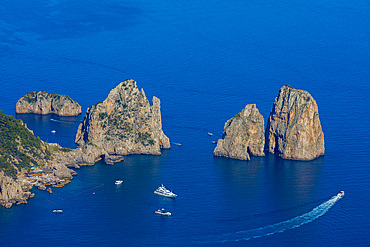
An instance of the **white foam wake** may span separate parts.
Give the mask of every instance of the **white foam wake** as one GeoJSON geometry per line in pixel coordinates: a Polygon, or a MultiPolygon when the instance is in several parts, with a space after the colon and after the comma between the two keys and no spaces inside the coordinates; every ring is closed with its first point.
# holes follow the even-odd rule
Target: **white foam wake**
{"type": "Polygon", "coordinates": [[[286,230],[296,228],[302,225],[309,223],[313,221],[319,217],[324,215],[341,197],[339,196],[334,196],[329,200],[316,207],[309,212],[288,220],[258,228],[249,230],[241,231],[234,233],[230,233],[221,235],[220,241],[223,242],[239,241],[244,240],[248,240],[286,231],[286,230]]]}
{"type": "Polygon", "coordinates": [[[50,121],[58,122],[62,122],[62,121],[54,119],[50,119],[50,121]]]}

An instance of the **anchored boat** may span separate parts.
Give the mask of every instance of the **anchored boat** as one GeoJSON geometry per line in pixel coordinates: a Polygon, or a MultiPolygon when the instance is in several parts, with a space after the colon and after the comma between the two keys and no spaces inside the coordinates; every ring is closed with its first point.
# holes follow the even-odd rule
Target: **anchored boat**
{"type": "Polygon", "coordinates": [[[171,191],[165,188],[165,187],[163,184],[153,192],[156,194],[161,195],[169,198],[173,198],[177,197],[177,195],[171,191]]]}
{"type": "Polygon", "coordinates": [[[163,208],[161,209],[159,209],[154,212],[157,214],[158,214],[166,216],[171,216],[171,213],[167,211],[163,208]]]}

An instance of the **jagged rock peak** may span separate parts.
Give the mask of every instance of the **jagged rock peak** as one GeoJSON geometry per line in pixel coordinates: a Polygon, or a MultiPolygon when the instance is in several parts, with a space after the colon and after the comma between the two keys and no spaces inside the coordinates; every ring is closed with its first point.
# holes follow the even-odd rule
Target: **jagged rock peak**
{"type": "Polygon", "coordinates": [[[77,102],[73,100],[68,96],[66,95],[50,94],[44,91],[33,91],[23,96],[17,101],[16,106],[16,113],[27,113],[44,114],[42,115],[53,113],[60,116],[78,116],[81,112],[81,106],[77,102]]]}
{"type": "Polygon", "coordinates": [[[274,102],[268,121],[266,129],[266,149],[270,152],[279,156],[285,159],[302,160],[311,160],[323,155],[325,151],[324,142],[324,136],[320,122],[317,103],[311,95],[307,91],[296,89],[288,85],[284,85],[280,90],[274,102]]]}
{"type": "Polygon", "coordinates": [[[214,150],[214,155],[227,157],[235,159],[246,160],[250,160],[250,155],[259,156],[264,156],[264,151],[263,153],[265,143],[264,136],[264,119],[257,108],[255,104],[247,104],[243,110],[225,123],[222,139],[218,140],[216,148],[214,150]]]}
{"type": "Polygon", "coordinates": [[[169,138],[163,133],[162,128],[160,105],[160,101],[157,97],[153,97],[153,105],[151,106],[145,94],[143,88],[140,92],[135,81],[130,79],[122,82],[111,90],[107,98],[103,101],[91,106],[87,111],[83,121],[80,125],[77,132],[75,142],[81,147],[88,143],[94,145],[103,150],[102,153],[107,153],[111,155],[144,154],[152,154],[157,155],[161,154],[161,148],[170,148],[169,138]]]}

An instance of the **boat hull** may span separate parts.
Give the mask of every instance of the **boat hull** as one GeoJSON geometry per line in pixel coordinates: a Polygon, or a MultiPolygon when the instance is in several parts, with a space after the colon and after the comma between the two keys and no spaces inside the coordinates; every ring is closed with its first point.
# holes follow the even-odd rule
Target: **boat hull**
{"type": "Polygon", "coordinates": [[[158,195],[159,195],[169,198],[175,199],[177,195],[173,194],[173,195],[166,194],[158,192],[155,191],[154,193],[158,195]]]}
{"type": "Polygon", "coordinates": [[[156,211],[155,212],[155,213],[160,215],[167,216],[171,216],[171,213],[169,212],[164,213],[156,211]]]}

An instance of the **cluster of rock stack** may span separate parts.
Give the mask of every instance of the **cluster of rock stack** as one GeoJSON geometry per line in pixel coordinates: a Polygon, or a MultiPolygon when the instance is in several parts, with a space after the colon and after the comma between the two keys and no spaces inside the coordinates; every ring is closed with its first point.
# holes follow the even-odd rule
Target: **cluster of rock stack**
{"type": "Polygon", "coordinates": [[[81,114],[81,106],[77,102],[73,100],[68,96],[66,95],[50,94],[44,91],[34,91],[25,95],[18,100],[16,104],[16,113],[29,113],[40,114],[44,115],[52,113],[61,116],[76,116],[81,114]]]}
{"type": "MultiPolygon", "coordinates": [[[[79,148],[65,152],[57,152],[53,154],[53,159],[47,162],[47,166],[54,171],[54,177],[69,179],[77,173],[66,167],[73,167],[77,168],[81,165],[92,165],[102,158],[108,165],[123,160],[122,155],[135,154],[144,154],[161,155],[161,148],[170,148],[169,138],[163,133],[160,108],[160,101],[157,97],[153,97],[151,106],[146,96],[143,89],[139,90],[134,80],[126,80],[111,90],[107,98],[103,101],[91,106],[87,111],[83,121],[79,126],[75,141],[79,148]]],[[[277,155],[285,159],[302,160],[312,160],[325,153],[324,137],[319,118],[317,103],[308,92],[285,85],[280,90],[274,102],[267,124],[266,132],[264,128],[264,119],[255,104],[249,104],[240,112],[225,123],[223,134],[214,151],[214,155],[243,160],[250,160],[250,155],[259,156],[264,156],[264,150],[277,155]]],[[[67,96],[51,95],[41,91],[28,93],[17,101],[17,113],[56,114],[63,116],[73,116],[81,113],[81,107],[67,96]]],[[[0,169],[0,204],[9,207],[14,203],[26,203],[28,198],[34,196],[29,190],[33,187],[28,184],[7,176],[0,169]]],[[[48,144],[43,142],[43,148],[48,150],[48,144]]]]}
{"type": "Polygon", "coordinates": [[[324,143],[324,136],[319,118],[317,103],[307,91],[296,89],[288,85],[284,85],[280,90],[274,102],[267,124],[266,133],[263,126],[264,122],[262,117],[255,105],[248,105],[239,113],[231,119],[226,122],[222,138],[218,142],[213,155],[245,160],[249,160],[251,155],[259,156],[264,155],[263,151],[264,149],[285,159],[300,160],[312,160],[324,154],[325,150],[324,143]]]}

